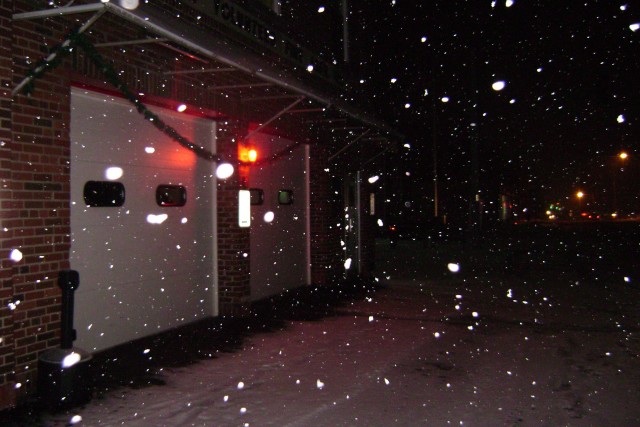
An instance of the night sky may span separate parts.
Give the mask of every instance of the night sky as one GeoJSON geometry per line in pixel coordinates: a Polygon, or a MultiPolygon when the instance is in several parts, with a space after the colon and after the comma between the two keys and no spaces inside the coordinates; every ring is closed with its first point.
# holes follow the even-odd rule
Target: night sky
{"type": "Polygon", "coordinates": [[[576,190],[583,190],[588,196],[583,202],[594,210],[610,210],[615,185],[619,208],[638,211],[638,203],[640,115],[640,30],[633,25],[640,23],[640,1],[496,1],[486,0],[460,1],[440,0],[436,1],[389,0],[352,3],[350,21],[352,90],[360,97],[375,103],[377,113],[404,133],[417,153],[405,167],[412,170],[411,179],[418,194],[416,203],[426,210],[432,193],[432,144],[435,136],[443,204],[452,211],[465,205],[471,191],[469,170],[472,163],[472,144],[477,140],[481,190],[487,203],[507,193],[522,206],[538,211],[551,202],[559,202],[571,209],[576,190]],[[623,148],[630,154],[623,165],[615,156],[623,148]],[[491,87],[495,81],[505,81],[505,88],[497,92],[491,87]]]}

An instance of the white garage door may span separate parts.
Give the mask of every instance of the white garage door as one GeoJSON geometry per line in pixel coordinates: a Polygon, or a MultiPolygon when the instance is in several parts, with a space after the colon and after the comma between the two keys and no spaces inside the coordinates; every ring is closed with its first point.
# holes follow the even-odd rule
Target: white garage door
{"type": "MultiPolygon", "coordinates": [[[[215,165],[200,158],[165,135],[146,120],[126,100],[75,88],[72,93],[71,138],[71,268],[80,272],[80,288],[76,291],[75,310],[75,327],[78,333],[77,346],[89,351],[97,351],[199,319],[217,314],[215,223],[215,165]],[[124,203],[120,206],[87,206],[85,191],[92,197],[106,189],[121,185],[125,188],[124,203]]],[[[150,107],[164,122],[173,127],[184,137],[208,149],[215,150],[215,122],[159,108],[150,107]]],[[[118,204],[118,200],[106,200],[106,204],[118,204]]]]}
{"type": "Polygon", "coordinates": [[[254,136],[252,142],[256,147],[261,158],[267,159],[278,153],[283,153],[277,159],[265,164],[251,167],[249,183],[252,188],[263,191],[263,202],[251,206],[251,267],[250,271],[251,299],[256,300],[280,293],[285,290],[309,284],[310,280],[310,243],[309,234],[308,147],[304,145],[295,146],[293,142],[279,137],[260,134],[254,136]]]}

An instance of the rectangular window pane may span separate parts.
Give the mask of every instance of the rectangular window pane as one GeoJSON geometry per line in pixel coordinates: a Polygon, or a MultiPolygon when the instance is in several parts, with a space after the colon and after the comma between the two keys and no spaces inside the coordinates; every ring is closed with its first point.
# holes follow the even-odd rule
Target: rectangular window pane
{"type": "Polygon", "coordinates": [[[176,185],[159,185],[156,190],[156,201],[159,206],[168,207],[178,207],[186,205],[187,197],[186,189],[184,186],[176,185]]]}
{"type": "Polygon", "coordinates": [[[84,200],[86,205],[92,207],[118,207],[123,205],[125,201],[125,189],[123,184],[119,182],[107,181],[89,181],[85,183],[83,193],[84,200]]]}
{"type": "Polygon", "coordinates": [[[291,190],[280,190],[278,193],[278,203],[282,205],[289,205],[293,203],[293,191],[291,190]]]}

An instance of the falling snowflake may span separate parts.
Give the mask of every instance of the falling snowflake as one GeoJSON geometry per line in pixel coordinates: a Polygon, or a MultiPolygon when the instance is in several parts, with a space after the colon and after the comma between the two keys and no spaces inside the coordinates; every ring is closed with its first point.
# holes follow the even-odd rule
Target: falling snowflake
{"type": "Polygon", "coordinates": [[[21,261],[23,257],[23,256],[22,252],[18,249],[14,249],[10,252],[10,256],[9,257],[12,261],[17,262],[21,261]]]}
{"type": "Polygon", "coordinates": [[[492,85],[492,89],[496,91],[500,91],[504,89],[506,85],[505,81],[500,80],[495,82],[492,85]]]}
{"type": "Polygon", "coordinates": [[[106,179],[111,180],[115,180],[120,179],[123,175],[123,169],[119,167],[114,166],[106,169],[104,175],[106,179]]]}
{"type": "Polygon", "coordinates": [[[120,5],[125,9],[130,10],[134,10],[138,8],[139,4],[139,0],[120,0],[120,5]]]}
{"type": "Polygon", "coordinates": [[[81,356],[80,354],[75,352],[71,352],[71,353],[64,357],[63,361],[62,362],[62,368],[68,368],[75,365],[76,364],[81,360],[81,356]]]}

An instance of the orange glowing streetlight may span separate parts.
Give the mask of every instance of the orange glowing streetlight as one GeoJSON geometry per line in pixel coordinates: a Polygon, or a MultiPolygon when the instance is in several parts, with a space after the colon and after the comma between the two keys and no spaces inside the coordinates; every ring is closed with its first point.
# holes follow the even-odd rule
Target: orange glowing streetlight
{"type": "Polygon", "coordinates": [[[618,179],[618,175],[624,171],[623,163],[624,165],[628,161],[629,157],[628,153],[623,150],[618,153],[616,157],[622,163],[619,165],[614,163],[614,169],[612,172],[613,196],[613,209],[617,214],[618,206],[618,187],[617,183],[618,179]]]}
{"type": "Polygon", "coordinates": [[[579,190],[578,190],[575,195],[578,201],[578,211],[582,211],[582,200],[585,196],[585,194],[583,191],[579,190]]]}

